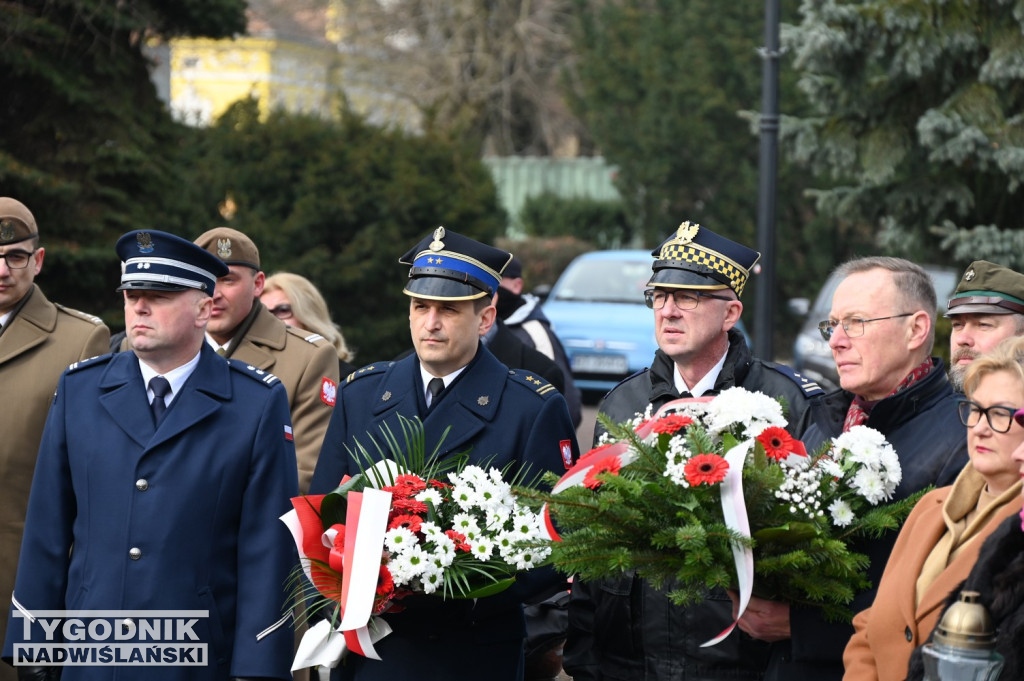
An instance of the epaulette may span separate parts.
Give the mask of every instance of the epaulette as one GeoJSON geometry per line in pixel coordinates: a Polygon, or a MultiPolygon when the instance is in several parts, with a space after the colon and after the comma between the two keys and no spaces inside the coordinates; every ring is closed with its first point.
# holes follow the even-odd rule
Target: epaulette
{"type": "Polygon", "coordinates": [[[81,370],[85,368],[104,364],[110,360],[114,355],[108,353],[108,354],[99,355],[78,361],[68,366],[66,370],[69,373],[81,370]]]}
{"type": "Polygon", "coordinates": [[[392,366],[395,363],[392,361],[379,362],[365,366],[349,374],[345,380],[346,384],[367,376],[383,372],[392,366]]]}
{"type": "Polygon", "coordinates": [[[89,322],[95,325],[101,325],[104,323],[101,318],[75,309],[66,307],[58,303],[55,303],[56,308],[61,311],[70,315],[89,322]]]}
{"type": "Polygon", "coordinates": [[[230,367],[243,374],[246,375],[268,387],[278,383],[280,379],[275,375],[271,373],[240,360],[230,358],[227,360],[230,367]]]}
{"type": "Polygon", "coordinates": [[[521,370],[509,369],[509,375],[512,379],[528,388],[539,395],[546,396],[552,393],[558,393],[557,389],[545,379],[537,374],[521,370]]]}
{"type": "Polygon", "coordinates": [[[312,333],[308,331],[294,327],[288,325],[287,331],[292,334],[313,345],[317,345],[322,342],[328,344],[330,342],[324,337],[317,333],[312,333]]]}
{"type": "Polygon", "coordinates": [[[790,379],[799,386],[804,395],[809,398],[821,396],[826,393],[815,381],[804,376],[787,365],[770,362],[766,362],[765,365],[790,379]]]}

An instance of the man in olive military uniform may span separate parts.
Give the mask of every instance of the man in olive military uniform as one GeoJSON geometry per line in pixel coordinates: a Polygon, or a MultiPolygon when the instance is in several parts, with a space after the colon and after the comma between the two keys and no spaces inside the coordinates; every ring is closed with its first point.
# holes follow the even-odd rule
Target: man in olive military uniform
{"type": "MultiPolygon", "coordinates": [[[[440,443],[440,456],[447,457],[466,452],[470,464],[511,469],[509,475],[526,468],[531,476],[546,471],[565,471],[579,454],[565,398],[552,386],[530,373],[502,365],[480,341],[497,317],[492,299],[511,254],[439,227],[399,259],[410,267],[404,293],[410,297],[409,320],[415,353],[396,361],[370,364],[349,377],[341,390],[311,486],[312,493],[326,493],[336,488],[344,476],[360,472],[349,452],[358,441],[372,453],[384,427],[395,433],[403,432],[400,419],[418,417],[423,423],[427,452],[440,443]]],[[[375,645],[381,661],[350,655],[331,677],[363,681],[409,679],[424,681],[520,681],[523,677],[525,627],[521,602],[543,587],[555,586],[559,580],[553,573],[531,571],[503,594],[472,600],[444,600],[430,595],[403,600],[404,611],[383,615],[393,632],[375,645]]]]}
{"type": "MultiPolygon", "coordinates": [[[[798,437],[811,399],[824,393],[817,385],[785,366],[752,358],[743,336],[735,328],[743,309],[740,297],[759,253],[699,225],[685,222],[651,253],[655,258],[644,299],[655,315],[655,334],[659,347],[649,368],[625,379],[603,398],[598,411],[621,423],[650,408],[653,412],[674,399],[712,395],[736,386],[785,399],[791,432],[798,437]]],[[[673,606],[666,593],[671,587],[657,588],[631,573],[617,579],[594,583],[574,582],[569,609],[569,631],[564,653],[566,670],[578,681],[609,679],[708,680],[758,680],[768,661],[769,645],[738,630],[716,646],[701,646],[732,623],[732,602],[723,590],[712,590],[702,602],[689,606],[673,606]]],[[[604,429],[596,425],[595,444],[604,429]]]]}
{"type": "Polygon", "coordinates": [[[963,378],[970,363],[977,357],[992,350],[1000,341],[1010,337],[1024,335],[1024,275],[1008,268],[988,261],[979,260],[971,263],[964,272],[948,304],[947,317],[951,319],[950,358],[949,379],[957,392],[963,393],[963,378]]]}
{"type": "MultiPolygon", "coordinates": [[[[0,598],[6,612],[13,588],[30,486],[47,411],[61,372],[75,362],[107,352],[109,329],[97,318],[50,302],[34,281],[42,269],[45,253],[34,216],[24,204],[12,198],[0,196],[0,383],[3,387],[3,406],[0,410],[0,571],[0,598]]],[[[0,681],[15,680],[14,670],[0,664],[0,681]]],[[[0,617],[0,641],[5,634],[7,620],[0,617]]]]}

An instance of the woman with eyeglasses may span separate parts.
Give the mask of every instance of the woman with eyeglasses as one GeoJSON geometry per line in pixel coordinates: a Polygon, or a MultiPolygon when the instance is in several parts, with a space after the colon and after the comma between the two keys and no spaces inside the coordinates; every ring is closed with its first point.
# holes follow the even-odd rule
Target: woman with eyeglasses
{"type": "Polygon", "coordinates": [[[339,358],[340,374],[343,379],[358,368],[349,362],[355,356],[348,347],[339,326],[332,321],[325,299],[313,283],[301,275],[287,272],[278,272],[266,278],[260,301],[279,319],[291,326],[316,333],[322,336],[335,347],[339,358]]]}
{"type": "Polygon", "coordinates": [[[948,594],[968,575],[985,540],[1004,520],[1021,512],[1021,466],[1012,456],[1024,444],[1024,338],[1011,338],[972,362],[965,377],[965,398],[959,405],[959,418],[966,428],[970,461],[952,485],[931,491],[918,501],[900,532],[881,579],[873,605],[854,617],[855,632],[844,652],[845,680],[903,681],[912,652],[928,637],[938,620],[948,594]]]}

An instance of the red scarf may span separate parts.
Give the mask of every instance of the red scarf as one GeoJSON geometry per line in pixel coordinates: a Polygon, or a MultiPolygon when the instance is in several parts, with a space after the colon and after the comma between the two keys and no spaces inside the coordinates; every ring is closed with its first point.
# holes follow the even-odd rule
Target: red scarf
{"type": "MultiPolygon", "coordinates": [[[[849,431],[852,427],[866,423],[874,406],[882,400],[868,401],[859,396],[855,396],[850,406],[844,421],[843,432],[849,431]]],[[[908,388],[918,381],[926,377],[933,367],[932,358],[927,358],[924,362],[909,373],[892,392],[885,397],[890,397],[908,388]]]]}

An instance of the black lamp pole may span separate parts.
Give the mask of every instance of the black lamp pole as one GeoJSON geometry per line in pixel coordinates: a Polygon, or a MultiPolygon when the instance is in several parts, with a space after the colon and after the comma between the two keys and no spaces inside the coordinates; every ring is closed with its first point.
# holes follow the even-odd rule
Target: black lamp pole
{"type": "Polygon", "coordinates": [[[759,51],[763,61],[762,90],[762,101],[760,125],[759,187],[757,223],[760,272],[756,287],[754,349],[755,356],[767,360],[773,360],[773,324],[775,316],[776,262],[775,252],[776,236],[776,185],[779,118],[778,93],[780,47],[779,42],[779,0],[765,0],[765,47],[759,51]]]}

